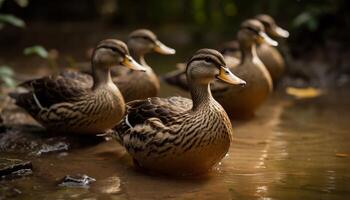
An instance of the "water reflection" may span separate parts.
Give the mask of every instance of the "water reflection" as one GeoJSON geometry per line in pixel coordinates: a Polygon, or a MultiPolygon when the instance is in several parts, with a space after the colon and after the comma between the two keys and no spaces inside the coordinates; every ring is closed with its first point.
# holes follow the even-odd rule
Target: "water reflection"
{"type": "MultiPolygon", "coordinates": [[[[35,176],[8,182],[0,182],[0,186],[19,188],[23,195],[30,196],[34,199],[40,198],[55,199],[269,199],[344,199],[350,195],[350,164],[349,157],[336,155],[347,155],[350,151],[349,143],[350,139],[348,120],[350,116],[350,110],[345,109],[347,94],[338,93],[333,96],[325,96],[319,99],[296,101],[282,97],[273,97],[258,113],[256,118],[249,122],[233,122],[235,139],[229,152],[216,168],[206,176],[186,178],[173,178],[151,175],[135,169],[130,158],[123,148],[113,140],[68,151],[64,156],[57,154],[51,154],[32,158],[35,169],[35,176]],[[87,189],[68,188],[61,188],[57,186],[57,180],[68,174],[84,173],[97,180],[87,189]]],[[[11,153],[15,157],[27,157],[26,153],[20,155],[11,153]]],[[[11,156],[5,152],[0,152],[0,156],[11,156]]]]}

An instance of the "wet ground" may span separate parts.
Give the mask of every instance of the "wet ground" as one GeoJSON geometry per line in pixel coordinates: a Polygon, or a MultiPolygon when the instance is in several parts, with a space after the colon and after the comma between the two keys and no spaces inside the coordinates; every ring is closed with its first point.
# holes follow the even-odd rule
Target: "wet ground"
{"type": "MultiPolygon", "coordinates": [[[[19,159],[32,162],[32,173],[16,178],[0,180],[0,200],[9,198],[16,199],[286,199],[346,199],[350,197],[350,140],[349,125],[350,113],[348,89],[338,89],[335,91],[329,90],[325,95],[311,99],[298,100],[279,94],[273,95],[269,100],[259,111],[254,119],[248,122],[233,122],[235,133],[235,139],[227,155],[218,166],[205,176],[199,177],[176,178],[151,175],[140,171],[134,168],[128,155],[119,144],[112,140],[103,140],[72,138],[61,136],[48,137],[46,132],[34,125],[29,126],[28,117],[15,107],[9,105],[4,111],[5,121],[10,128],[0,135],[0,158],[19,159]],[[67,187],[60,185],[62,178],[67,175],[85,174],[96,180],[86,187],[67,187]],[[54,150],[53,152],[44,151],[47,149],[54,150]]],[[[165,87],[163,93],[180,93],[165,87]]]]}

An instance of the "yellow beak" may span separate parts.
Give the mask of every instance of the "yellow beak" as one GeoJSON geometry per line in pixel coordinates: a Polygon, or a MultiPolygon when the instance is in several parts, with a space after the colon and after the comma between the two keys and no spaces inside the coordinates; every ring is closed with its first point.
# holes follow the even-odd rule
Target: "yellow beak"
{"type": "Polygon", "coordinates": [[[229,84],[235,85],[239,85],[243,86],[247,83],[245,81],[236,76],[227,68],[222,66],[220,69],[220,72],[217,76],[218,79],[223,81],[229,84]]]}
{"type": "Polygon", "coordinates": [[[259,43],[263,43],[264,42],[272,46],[277,46],[278,44],[278,42],[270,38],[266,33],[261,31],[260,33],[259,31],[259,43]]]}
{"type": "Polygon", "coordinates": [[[122,65],[129,68],[130,69],[140,71],[144,71],[145,73],[146,69],[146,68],[141,65],[134,60],[130,55],[125,55],[124,59],[121,63],[121,65],[122,65]]]}
{"type": "Polygon", "coordinates": [[[173,49],[165,45],[158,40],[155,43],[154,51],[161,54],[168,55],[172,55],[176,53],[175,49],[173,49]]]}

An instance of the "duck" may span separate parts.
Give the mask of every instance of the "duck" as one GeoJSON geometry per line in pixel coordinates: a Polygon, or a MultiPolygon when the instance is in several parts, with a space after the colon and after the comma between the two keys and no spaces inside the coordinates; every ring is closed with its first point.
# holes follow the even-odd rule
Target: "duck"
{"type": "Polygon", "coordinates": [[[241,52],[241,57],[240,64],[230,69],[235,74],[236,74],[247,82],[244,88],[231,87],[220,83],[213,84],[212,89],[212,93],[215,99],[221,104],[232,119],[251,119],[255,114],[255,112],[259,107],[267,98],[272,91],[273,86],[271,77],[264,64],[257,55],[256,49],[257,43],[265,42],[275,46],[279,44],[269,37],[265,33],[263,24],[257,20],[253,19],[248,19],[241,24],[240,29],[237,34],[237,37],[241,52]]]}
{"type": "Polygon", "coordinates": [[[232,138],[232,126],[227,114],[220,104],[213,98],[210,88],[210,82],[216,78],[228,84],[237,85],[244,85],[245,81],[237,77],[227,68],[223,57],[218,51],[211,49],[199,49],[191,58],[187,64],[186,71],[191,95],[191,99],[176,96],[165,98],[153,97],[142,100],[137,100],[127,103],[127,108],[125,116],[115,128],[113,128],[115,138],[124,147],[134,160],[135,165],[151,172],[170,175],[192,175],[204,173],[209,170],[223,158],[228,151],[232,138]]]}
{"type": "Polygon", "coordinates": [[[149,97],[154,97],[159,95],[160,87],[160,83],[158,77],[152,69],[146,62],[144,56],[150,52],[154,52],[165,55],[171,55],[175,54],[175,50],[163,44],[157,37],[153,32],[147,29],[137,29],[129,34],[129,38],[127,44],[130,50],[131,54],[140,64],[146,68],[146,72],[133,71],[131,70],[120,68],[114,68],[112,71],[112,75],[113,81],[119,88],[126,102],[139,99],[145,99],[149,97]]]}
{"type": "Polygon", "coordinates": [[[88,135],[94,135],[102,133],[114,127],[122,118],[125,112],[125,102],[117,86],[113,83],[110,71],[111,67],[117,65],[121,65],[133,70],[142,71],[146,71],[146,69],[132,58],[125,43],[119,40],[111,39],[107,39],[99,42],[93,52],[91,60],[92,72],[92,83],[85,83],[86,76],[78,72],[69,72],[52,75],[24,82],[21,86],[27,89],[25,92],[18,92],[10,93],[10,97],[14,99],[17,106],[21,107],[43,126],[48,130],[54,133],[85,134],[88,135]]]}
{"type": "MultiPolygon", "coordinates": [[[[281,78],[285,69],[285,62],[282,56],[278,50],[273,46],[269,45],[263,42],[258,44],[257,49],[257,54],[258,56],[264,64],[269,72],[273,81],[274,85],[278,85],[277,84],[281,78]]],[[[290,33],[286,30],[278,26],[275,21],[272,17],[266,14],[261,14],[254,18],[258,20],[264,25],[266,33],[271,37],[276,38],[288,38],[290,33]]]]}
{"type": "MultiPolygon", "coordinates": [[[[127,42],[128,48],[132,57],[146,69],[146,72],[142,72],[128,69],[121,67],[112,68],[111,71],[112,80],[118,87],[123,96],[125,102],[127,102],[138,99],[145,99],[149,97],[159,96],[160,86],[160,82],[158,77],[150,66],[146,62],[144,56],[149,53],[154,52],[165,55],[172,55],[176,53],[176,50],[169,47],[162,43],[153,32],[147,29],[137,29],[129,34],[129,38],[127,42]]],[[[92,80],[91,73],[86,68],[86,64],[84,67],[80,66],[83,73],[77,73],[73,70],[67,70],[63,72],[70,76],[74,76],[80,81],[82,86],[83,85],[89,88],[92,84],[92,80]]]]}

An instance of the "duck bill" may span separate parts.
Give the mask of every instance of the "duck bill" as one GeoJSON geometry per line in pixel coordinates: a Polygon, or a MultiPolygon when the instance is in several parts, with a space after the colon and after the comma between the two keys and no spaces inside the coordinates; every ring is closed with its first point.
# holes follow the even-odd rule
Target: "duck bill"
{"type": "Polygon", "coordinates": [[[134,60],[130,55],[125,55],[124,59],[121,64],[122,65],[129,68],[130,69],[140,71],[146,71],[146,68],[141,65],[134,60]]]}
{"type": "Polygon", "coordinates": [[[274,35],[278,36],[276,37],[288,38],[289,36],[289,32],[286,30],[278,26],[276,26],[273,31],[274,31],[274,35]]]}
{"type": "Polygon", "coordinates": [[[217,75],[217,78],[222,81],[229,84],[236,85],[244,86],[246,83],[246,82],[233,74],[229,69],[225,67],[222,67],[221,66],[219,75],[217,75]]]}
{"type": "Polygon", "coordinates": [[[173,49],[165,45],[158,40],[155,43],[154,51],[161,54],[168,55],[172,55],[176,53],[175,49],[173,49]]]}
{"type": "Polygon", "coordinates": [[[264,42],[272,46],[277,46],[278,44],[278,42],[272,39],[264,32],[259,32],[259,37],[260,43],[263,43],[264,42]]]}

